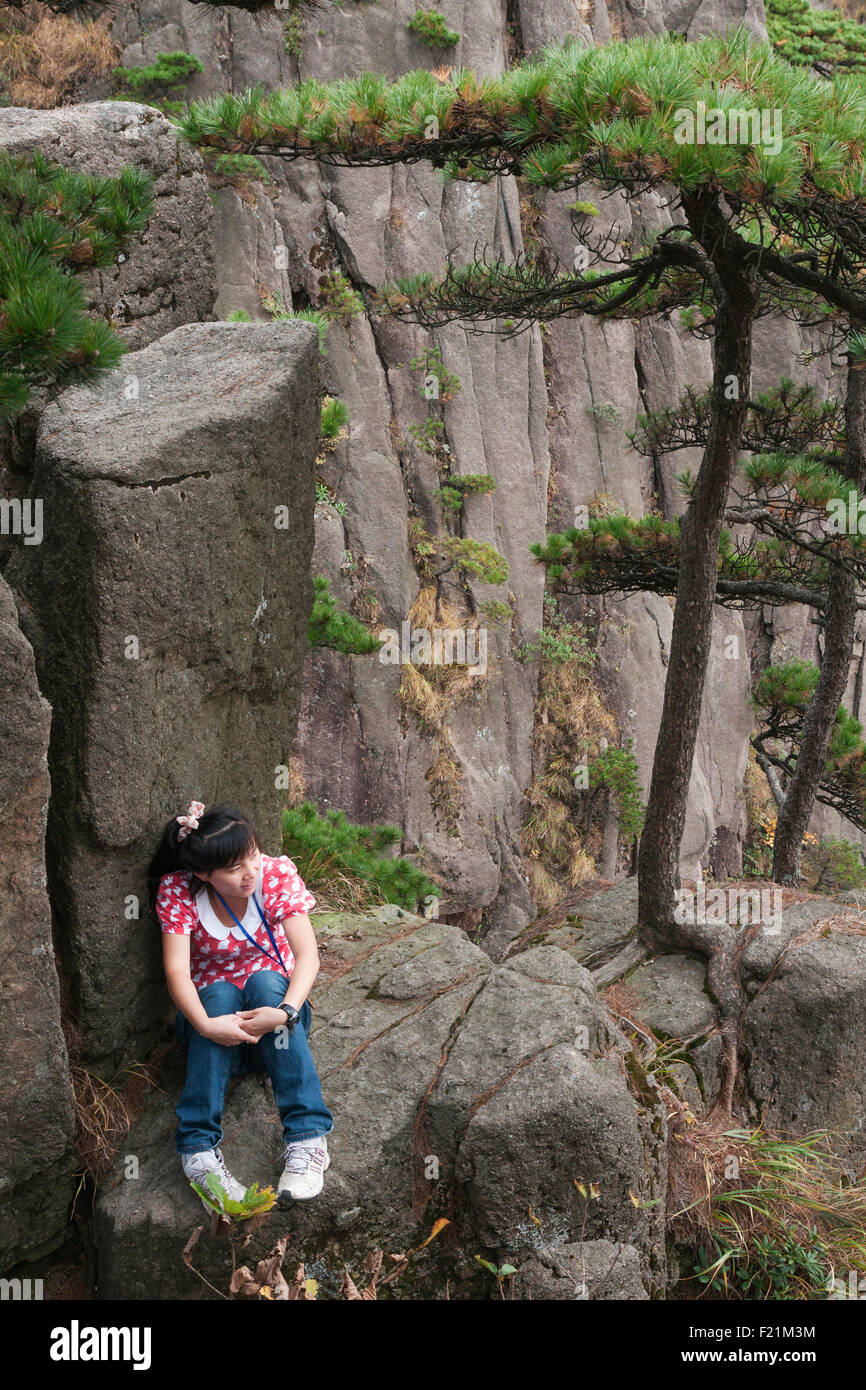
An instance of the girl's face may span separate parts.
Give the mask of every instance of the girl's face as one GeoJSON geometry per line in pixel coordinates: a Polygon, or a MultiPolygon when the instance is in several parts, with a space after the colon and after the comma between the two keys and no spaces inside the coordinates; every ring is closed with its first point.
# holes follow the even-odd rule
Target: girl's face
{"type": "Polygon", "coordinates": [[[214,889],[224,896],[237,897],[248,897],[253,893],[261,866],[261,852],[253,845],[234,863],[198,876],[213,885],[214,889]]]}

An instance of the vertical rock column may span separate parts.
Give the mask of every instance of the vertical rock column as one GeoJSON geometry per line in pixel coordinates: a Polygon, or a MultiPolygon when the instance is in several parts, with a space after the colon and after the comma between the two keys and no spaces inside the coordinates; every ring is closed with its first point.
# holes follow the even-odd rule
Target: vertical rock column
{"type": "Polygon", "coordinates": [[[72,1190],[74,1113],[66,1047],[60,1024],[59,988],[51,934],[51,914],[46,892],[44,846],[49,784],[47,755],[51,711],[37,688],[32,649],[19,629],[14,603],[6,583],[0,578],[0,907],[0,957],[2,961],[2,1008],[0,1012],[0,1271],[50,1245],[64,1224],[72,1190]]]}
{"type": "Polygon", "coordinates": [[[313,540],[314,462],[319,430],[318,334],[313,324],[186,324],[134,355],[99,386],[68,390],[42,417],[33,492],[43,503],[44,544],[16,554],[7,573],[36,653],[40,684],[54,709],[50,759],[53,786],[48,829],[49,882],[83,1063],[104,1073],[147,1054],[170,1012],[161,974],[159,931],[147,909],[145,871],[162,827],[192,800],[235,802],[258,821],[267,851],[278,851],[282,792],[277,788],[295,730],[313,587],[309,572],[313,540]]]}

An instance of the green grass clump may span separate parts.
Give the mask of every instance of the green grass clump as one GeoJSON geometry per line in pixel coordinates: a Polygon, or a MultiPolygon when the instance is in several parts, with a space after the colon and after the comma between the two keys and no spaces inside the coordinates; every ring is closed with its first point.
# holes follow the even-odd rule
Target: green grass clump
{"type": "Polygon", "coordinates": [[[856,1271],[859,1278],[866,1268],[866,1188],[861,1181],[852,1181],[836,1151],[843,1136],[824,1130],[793,1138],[757,1130],[731,1129],[720,1135],[703,1122],[693,1122],[688,1129],[690,1144],[675,1146],[670,1179],[674,1206],[668,1219],[675,1242],[693,1253],[686,1280],[719,1297],[736,1299],[813,1300],[826,1298],[841,1272],[856,1271]]]}
{"type": "Polygon", "coordinates": [[[281,296],[277,293],[262,295],[262,304],[266,311],[271,315],[272,321],[302,321],[314,323],[318,330],[319,340],[319,352],[321,356],[327,356],[327,350],[325,345],[328,326],[328,321],[320,311],[309,309],[302,309],[296,310],[285,305],[281,296]]]}

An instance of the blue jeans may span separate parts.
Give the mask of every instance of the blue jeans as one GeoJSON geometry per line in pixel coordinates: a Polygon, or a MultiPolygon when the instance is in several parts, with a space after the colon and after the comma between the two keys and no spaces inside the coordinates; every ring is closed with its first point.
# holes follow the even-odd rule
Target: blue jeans
{"type": "MultiPolygon", "coordinates": [[[[257,1044],[224,1045],[201,1036],[180,1011],[176,1018],[176,1033],[188,1050],[186,1081],[176,1112],[179,1120],[174,1142],[177,1152],[187,1154],[219,1147],[223,1136],[221,1121],[229,1079],[234,1074],[266,1070],[270,1076],[286,1143],[330,1133],[334,1119],[325,1104],[308,1041],[311,1019],[310,1002],[304,1001],[297,1026],[290,1030],[281,1029],[263,1035],[257,1044]]],[[[222,980],[197,991],[209,1018],[281,1003],[288,989],[288,979],[275,971],[263,970],[251,975],[242,989],[222,980]]]]}

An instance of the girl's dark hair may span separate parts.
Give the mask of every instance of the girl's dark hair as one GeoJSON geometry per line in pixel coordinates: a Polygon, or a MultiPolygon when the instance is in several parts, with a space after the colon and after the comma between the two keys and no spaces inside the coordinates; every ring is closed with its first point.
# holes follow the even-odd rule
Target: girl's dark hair
{"type": "Polygon", "coordinates": [[[262,845],[257,831],[250,819],[231,805],[219,805],[206,810],[200,820],[198,829],[193,830],[181,840],[178,835],[182,828],[174,817],[166,824],[159,846],[148,867],[148,881],[151,907],[154,907],[161,877],[181,869],[189,871],[194,875],[193,890],[198,891],[194,880],[199,870],[207,873],[234,863],[253,847],[261,851],[262,845]]]}

